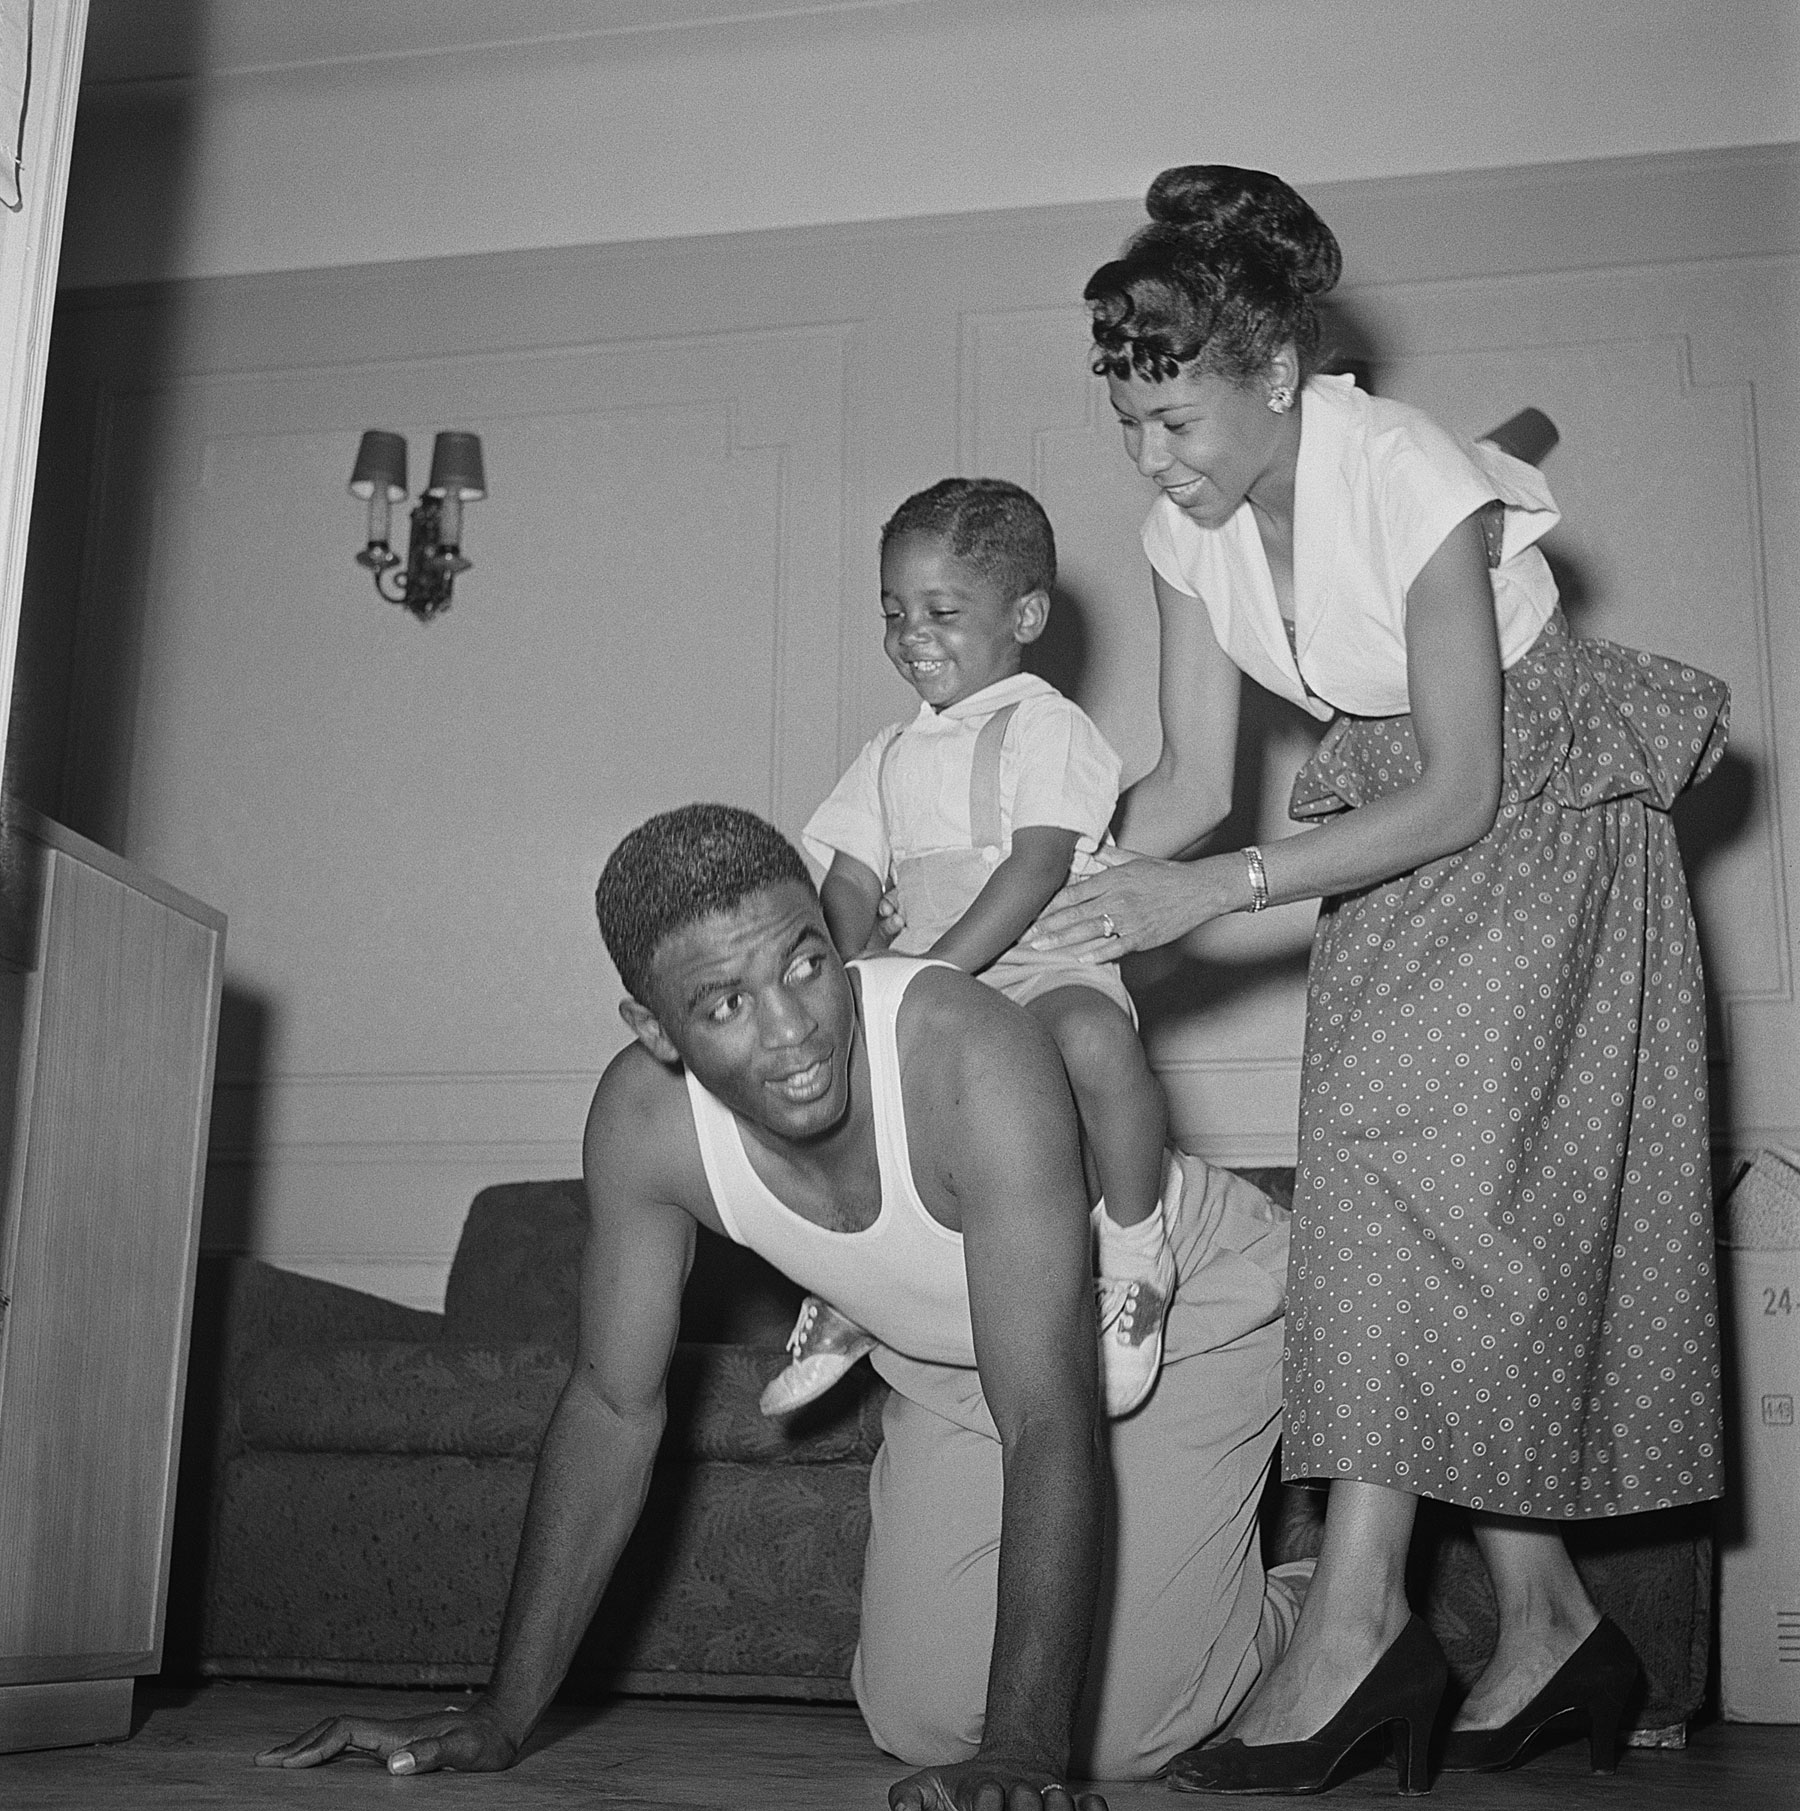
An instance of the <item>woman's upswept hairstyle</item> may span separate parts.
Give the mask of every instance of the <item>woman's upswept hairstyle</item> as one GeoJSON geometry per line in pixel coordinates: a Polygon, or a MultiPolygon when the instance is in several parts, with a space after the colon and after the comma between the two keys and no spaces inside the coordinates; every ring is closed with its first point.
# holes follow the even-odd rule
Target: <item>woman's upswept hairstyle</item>
{"type": "Polygon", "coordinates": [[[1083,290],[1091,312],[1097,374],[1165,381],[1196,360],[1201,371],[1244,383],[1262,373],[1284,342],[1296,345],[1304,378],[1317,368],[1322,330],[1315,299],[1335,286],[1343,264],[1336,238],[1307,202],[1285,183],[1266,172],[1216,164],[1165,169],[1151,184],[1145,203],[1152,222],[1130,238],[1119,257],[1098,269],[1083,290]]]}
{"type": "Polygon", "coordinates": [[[907,498],[882,528],[879,549],[884,556],[892,540],[911,534],[940,538],[952,556],[971,565],[999,584],[1010,601],[1037,590],[1050,591],[1057,572],[1054,534],[1046,513],[1032,493],[1009,481],[995,478],[948,478],[907,498]]]}
{"type": "Polygon", "coordinates": [[[731,911],[750,895],[791,880],[811,887],[811,878],[799,853],[772,825],[748,810],[717,804],[692,804],[650,818],[621,841],[605,864],[596,887],[596,908],[603,940],[629,995],[648,1006],[653,955],[668,937],[715,913],[731,911]]]}

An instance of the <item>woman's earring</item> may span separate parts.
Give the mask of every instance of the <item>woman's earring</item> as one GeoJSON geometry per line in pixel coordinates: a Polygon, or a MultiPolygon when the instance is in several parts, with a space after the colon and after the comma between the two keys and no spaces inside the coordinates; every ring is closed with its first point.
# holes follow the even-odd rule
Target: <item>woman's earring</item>
{"type": "Polygon", "coordinates": [[[1295,393],[1293,388],[1286,384],[1277,384],[1271,387],[1267,399],[1267,406],[1270,411],[1279,415],[1285,414],[1291,410],[1295,401],[1295,393]]]}

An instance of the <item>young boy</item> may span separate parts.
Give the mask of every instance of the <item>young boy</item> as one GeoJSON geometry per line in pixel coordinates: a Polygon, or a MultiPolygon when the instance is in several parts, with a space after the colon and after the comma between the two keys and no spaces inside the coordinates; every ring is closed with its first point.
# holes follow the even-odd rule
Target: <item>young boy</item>
{"type": "MultiPolygon", "coordinates": [[[[1020,938],[1071,875],[1091,874],[1118,797],[1120,760],[1087,715],[1050,685],[1022,672],[1023,649],[1044,630],[1056,568],[1053,530],[1031,494],[1000,479],[948,479],[906,500],[881,532],[881,593],[887,655],[924,701],[917,718],[883,731],[868,744],[802,833],[809,853],[829,868],[820,891],[827,925],[846,959],[883,946],[875,931],[890,878],[905,922],[893,950],[943,960],[980,976],[1043,1019],[1062,1054],[1104,1199],[1096,1209],[1103,1396],[1109,1415],[1128,1413],[1147,1396],[1160,1366],[1164,1317],[1177,1280],[1160,1208],[1166,1127],[1165,1103],[1135,1031],[1136,1014],[1114,964],[1080,965],[1021,947],[1020,938]]],[[[783,1414],[824,1393],[874,1342],[820,1299],[808,1296],[788,1346],[794,1361],[764,1392],[764,1413],[783,1414]]]]}

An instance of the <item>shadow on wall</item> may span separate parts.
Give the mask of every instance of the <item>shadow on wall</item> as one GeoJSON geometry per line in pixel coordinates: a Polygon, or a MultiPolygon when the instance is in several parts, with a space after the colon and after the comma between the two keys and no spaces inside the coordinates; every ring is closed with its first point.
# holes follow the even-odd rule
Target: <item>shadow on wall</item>
{"type": "Polygon", "coordinates": [[[264,1120],[275,1015],[272,1001],[229,979],[223,989],[202,1224],[202,1247],[212,1251],[247,1252],[256,1250],[259,1212],[258,1185],[265,1129],[264,1120]]]}
{"type": "MultiPolygon", "coordinates": [[[[1749,824],[1756,801],[1758,778],[1754,764],[1728,748],[1717,768],[1701,786],[1678,799],[1671,813],[1693,901],[1704,969],[1710,976],[1718,971],[1711,957],[1719,944],[1704,903],[1705,890],[1698,884],[1704,868],[1738,840],[1749,824]]],[[[1733,1146],[1732,1068],[1729,1062],[1714,1060],[1710,1068],[1710,1119],[1712,1124],[1716,1190],[1723,1191],[1735,1153],[1733,1146]]],[[[1715,986],[1707,988],[1708,1050],[1716,1057],[1723,1056],[1729,1045],[1715,986]]]]}
{"type": "MultiPolygon", "coordinates": [[[[114,293],[65,288],[59,296],[50,352],[14,683],[5,789],[102,845],[125,853],[124,799],[144,604],[131,548],[143,546],[155,503],[154,435],[127,442],[101,420],[102,374],[82,350],[92,312],[125,299],[114,293]],[[105,547],[92,534],[103,477],[113,510],[105,547]]],[[[187,236],[194,123],[189,87],[181,82],[107,79],[120,63],[107,50],[143,29],[135,7],[97,3],[90,18],[87,72],[79,100],[64,230],[64,282],[81,280],[79,245],[126,225],[150,270],[187,236]]],[[[131,344],[110,335],[111,372],[165,369],[178,328],[174,298],[150,292],[130,295],[131,344]]],[[[160,0],[153,17],[158,67],[186,68],[203,39],[209,0],[160,0]]]]}
{"type": "Polygon", "coordinates": [[[68,195],[71,218],[65,229],[65,279],[88,283],[123,272],[125,279],[154,280],[184,266],[194,217],[195,87],[192,72],[205,66],[211,27],[225,7],[214,0],[90,0],[77,128],[68,195]],[[103,267],[93,263],[96,250],[105,260],[103,267]]]}
{"type": "Polygon", "coordinates": [[[1053,591],[1051,610],[1042,636],[1025,650],[1024,667],[1070,698],[1081,697],[1090,644],[1089,619],[1094,610],[1081,591],[1058,584],[1053,591]]]}
{"type": "Polygon", "coordinates": [[[1381,391],[1380,373],[1383,361],[1380,337],[1372,318],[1365,313],[1353,297],[1333,296],[1321,304],[1321,368],[1326,372],[1352,376],[1359,388],[1378,395],[1381,391]]]}
{"type": "MultiPolygon", "coordinates": [[[[171,1580],[192,1581],[204,1578],[208,1549],[211,1482],[225,1455],[218,1448],[225,1422],[223,1396],[227,1374],[224,1311],[231,1258],[254,1249],[268,1068],[275,1016],[269,1001],[228,980],[221,1001],[213,1105],[206,1161],[200,1256],[189,1350],[177,1495],[171,1544],[171,1580]],[[203,1480],[209,1488],[190,1487],[203,1480]]],[[[196,1589],[171,1590],[167,1603],[163,1675],[167,1680],[197,1677],[201,1645],[202,1593],[196,1589]]]]}

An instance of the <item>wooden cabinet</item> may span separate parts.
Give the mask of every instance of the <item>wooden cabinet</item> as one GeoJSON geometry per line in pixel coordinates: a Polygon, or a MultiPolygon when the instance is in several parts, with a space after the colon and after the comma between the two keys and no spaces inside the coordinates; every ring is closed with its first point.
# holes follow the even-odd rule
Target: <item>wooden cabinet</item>
{"type": "Polygon", "coordinates": [[[13,963],[0,971],[0,1121],[11,1104],[0,1199],[0,1750],[92,1741],[128,1734],[133,1679],[160,1666],[174,1492],[222,972],[224,917],[49,821],[24,815],[7,846],[15,910],[13,963]]]}

